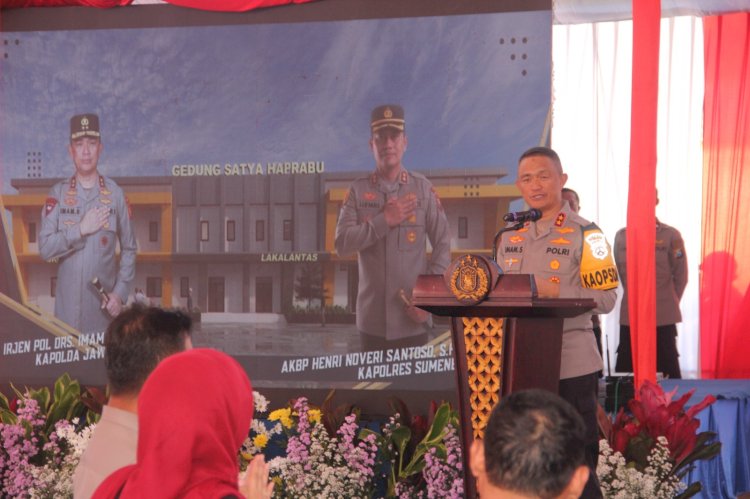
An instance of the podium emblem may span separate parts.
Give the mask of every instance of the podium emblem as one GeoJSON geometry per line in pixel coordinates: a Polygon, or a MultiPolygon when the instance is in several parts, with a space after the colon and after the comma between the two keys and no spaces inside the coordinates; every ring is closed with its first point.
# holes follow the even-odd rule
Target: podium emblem
{"type": "Polygon", "coordinates": [[[451,275],[450,284],[450,288],[455,297],[461,302],[470,303],[478,303],[485,299],[489,290],[489,272],[485,262],[472,255],[464,255],[460,259],[451,275]]]}

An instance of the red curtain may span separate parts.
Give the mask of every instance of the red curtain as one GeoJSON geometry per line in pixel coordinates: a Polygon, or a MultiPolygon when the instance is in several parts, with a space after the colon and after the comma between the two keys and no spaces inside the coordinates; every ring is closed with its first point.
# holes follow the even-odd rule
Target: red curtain
{"type": "Polygon", "coordinates": [[[705,64],[703,218],[700,303],[701,329],[700,347],[701,373],[703,378],[750,378],[750,350],[748,346],[750,310],[750,222],[750,147],[750,14],[739,13],[704,18],[704,46],[705,64]]]}
{"type": "MultiPolygon", "coordinates": [[[[184,7],[214,11],[245,11],[259,8],[276,6],[293,3],[305,3],[313,0],[164,0],[168,3],[184,7]]],[[[0,0],[0,5],[4,8],[37,7],[74,6],[83,6],[105,8],[129,5],[134,0],[0,0]]]]}
{"type": "Polygon", "coordinates": [[[656,364],[655,271],[655,233],[657,118],[660,18],[660,2],[652,0],[633,0],[633,36],[631,133],[626,245],[632,353],[636,388],[646,380],[655,381],[656,364]]]}

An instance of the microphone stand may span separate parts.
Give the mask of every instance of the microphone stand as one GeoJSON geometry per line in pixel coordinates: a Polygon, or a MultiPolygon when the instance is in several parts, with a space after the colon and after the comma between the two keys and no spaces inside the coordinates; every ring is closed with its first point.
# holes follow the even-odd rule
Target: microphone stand
{"type": "Polygon", "coordinates": [[[525,221],[519,221],[513,225],[500,228],[495,234],[493,239],[492,260],[497,263],[496,257],[497,249],[497,241],[504,232],[521,229],[525,223],[525,221]]]}

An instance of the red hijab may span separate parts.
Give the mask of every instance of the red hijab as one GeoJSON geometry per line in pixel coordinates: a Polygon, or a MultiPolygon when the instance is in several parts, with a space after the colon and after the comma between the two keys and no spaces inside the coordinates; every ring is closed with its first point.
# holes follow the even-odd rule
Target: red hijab
{"type": "Polygon", "coordinates": [[[193,349],[169,357],[162,361],[147,379],[139,396],[138,405],[139,434],[136,464],[117,470],[102,483],[93,495],[94,499],[113,499],[120,490],[120,498],[218,498],[231,494],[242,497],[238,489],[238,450],[248,433],[252,417],[253,406],[251,385],[242,367],[231,357],[218,351],[207,349],[193,349]]]}

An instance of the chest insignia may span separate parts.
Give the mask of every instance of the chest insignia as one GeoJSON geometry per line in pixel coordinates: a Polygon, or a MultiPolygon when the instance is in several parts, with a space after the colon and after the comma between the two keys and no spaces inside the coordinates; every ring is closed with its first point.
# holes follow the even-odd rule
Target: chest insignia
{"type": "Polygon", "coordinates": [[[571,241],[562,237],[560,237],[556,239],[549,241],[553,244],[563,245],[567,245],[571,244],[571,241]]]}
{"type": "Polygon", "coordinates": [[[562,212],[557,215],[555,222],[553,224],[557,227],[562,227],[567,217],[568,216],[564,213],[562,212]]]}

